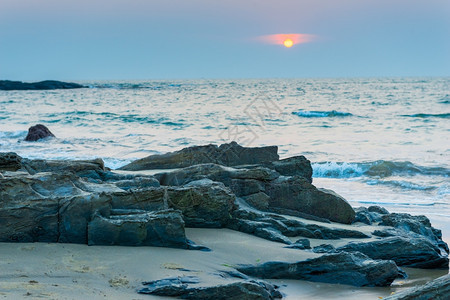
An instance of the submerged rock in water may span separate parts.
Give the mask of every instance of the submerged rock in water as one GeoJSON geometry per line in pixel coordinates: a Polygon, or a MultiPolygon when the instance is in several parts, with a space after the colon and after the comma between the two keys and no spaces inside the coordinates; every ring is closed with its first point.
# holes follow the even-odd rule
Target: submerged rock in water
{"type": "Polygon", "coordinates": [[[387,300],[448,300],[450,297],[450,274],[447,274],[431,281],[421,286],[410,288],[394,294],[383,299],[387,300]]]}
{"type": "Polygon", "coordinates": [[[66,89],[70,89],[85,88],[85,86],[79,84],[50,80],[43,81],[31,83],[22,82],[20,81],[0,80],[0,90],[43,90],[66,89]]]}
{"type": "Polygon", "coordinates": [[[341,253],[326,254],[319,257],[293,263],[281,262],[267,262],[256,266],[248,265],[244,265],[237,268],[237,270],[247,275],[261,278],[274,279],[292,279],[305,280],[319,282],[345,284],[357,286],[389,286],[398,276],[400,272],[398,268],[394,262],[389,260],[373,260],[366,256],[360,253],[353,253],[339,252],[341,253]]]}
{"type": "Polygon", "coordinates": [[[28,133],[25,139],[25,141],[38,141],[38,140],[50,137],[55,137],[53,133],[45,126],[41,124],[36,124],[38,125],[33,126],[28,129],[28,133]]]}
{"type": "Polygon", "coordinates": [[[277,152],[278,146],[256,147],[243,147],[234,142],[227,144],[223,144],[219,146],[215,145],[198,146],[190,147],[177,151],[160,155],[152,155],[135,161],[119,169],[124,170],[128,170],[133,171],[151,169],[167,169],[188,167],[194,165],[208,163],[213,163],[228,166],[232,166],[252,164],[259,164],[267,162],[271,162],[279,159],[277,152]]]}

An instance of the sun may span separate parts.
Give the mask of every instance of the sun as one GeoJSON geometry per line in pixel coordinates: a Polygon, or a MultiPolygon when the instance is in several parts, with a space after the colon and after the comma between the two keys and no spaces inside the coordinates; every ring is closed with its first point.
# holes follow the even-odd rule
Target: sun
{"type": "Polygon", "coordinates": [[[285,39],[283,43],[285,47],[289,48],[293,46],[294,43],[293,43],[292,39],[288,39],[290,38],[286,39],[285,39]]]}

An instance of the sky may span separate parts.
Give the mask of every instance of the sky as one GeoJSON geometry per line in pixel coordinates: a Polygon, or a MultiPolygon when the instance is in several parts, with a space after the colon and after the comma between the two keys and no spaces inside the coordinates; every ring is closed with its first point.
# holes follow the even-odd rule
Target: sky
{"type": "Polygon", "coordinates": [[[0,0],[0,79],[23,80],[27,81],[48,79],[71,80],[168,79],[201,78],[281,78],[336,77],[411,76],[450,76],[450,0],[225,0],[221,1],[197,0],[0,0]],[[302,34],[313,38],[288,48],[282,45],[269,43],[266,37],[281,34],[302,34]]]}

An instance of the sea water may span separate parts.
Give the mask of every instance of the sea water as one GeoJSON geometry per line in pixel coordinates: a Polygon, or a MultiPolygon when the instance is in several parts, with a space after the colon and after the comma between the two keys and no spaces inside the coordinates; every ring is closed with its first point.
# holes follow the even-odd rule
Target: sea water
{"type": "Polygon", "coordinates": [[[225,143],[234,140],[245,146],[278,145],[281,158],[302,154],[312,162],[314,185],[332,189],[343,196],[354,206],[382,205],[392,212],[404,212],[427,215],[436,227],[444,229],[444,239],[450,243],[450,161],[449,157],[450,117],[450,78],[358,78],[352,79],[273,79],[243,80],[184,80],[81,82],[88,88],[72,90],[34,91],[0,91],[0,152],[13,151],[26,158],[63,159],[85,159],[101,157],[109,168],[117,168],[135,159],[196,145],[225,143]],[[38,123],[45,124],[57,138],[34,142],[23,142],[29,127],[38,123]]]}

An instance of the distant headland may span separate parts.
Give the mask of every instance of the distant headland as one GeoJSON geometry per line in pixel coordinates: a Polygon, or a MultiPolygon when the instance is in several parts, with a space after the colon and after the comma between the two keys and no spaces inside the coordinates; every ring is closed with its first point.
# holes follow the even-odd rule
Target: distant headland
{"type": "Polygon", "coordinates": [[[75,83],[64,82],[51,80],[29,83],[18,81],[0,80],[0,90],[45,90],[66,89],[70,89],[85,88],[85,86],[75,83]]]}

